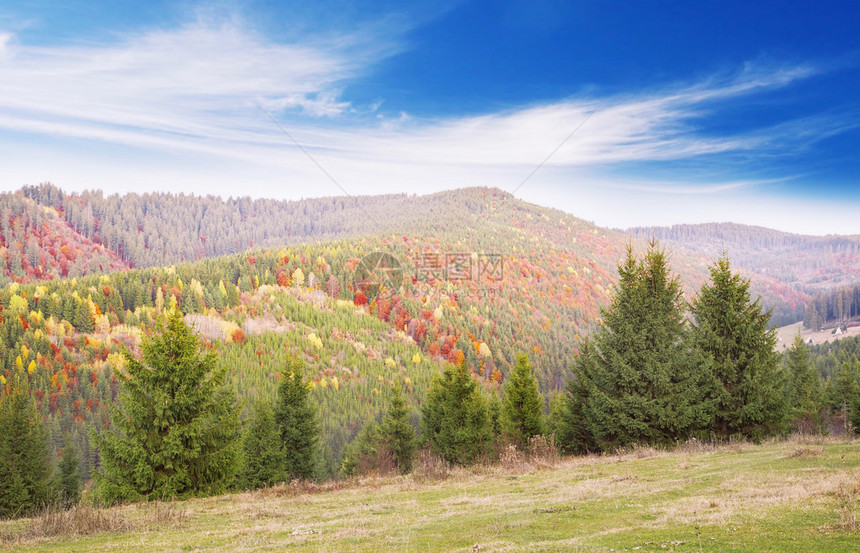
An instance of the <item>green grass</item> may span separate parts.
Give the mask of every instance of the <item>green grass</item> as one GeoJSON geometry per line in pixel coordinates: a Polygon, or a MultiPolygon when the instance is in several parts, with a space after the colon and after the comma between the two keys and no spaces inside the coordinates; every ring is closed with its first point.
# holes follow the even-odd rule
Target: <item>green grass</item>
{"type": "Polygon", "coordinates": [[[796,438],[762,445],[738,444],[716,448],[686,447],[668,453],[641,448],[619,455],[566,458],[553,467],[540,468],[523,462],[510,466],[498,465],[451,471],[446,478],[432,480],[419,476],[368,479],[317,486],[281,486],[269,490],[186,501],[165,509],[163,505],[133,505],[111,509],[108,514],[122,521],[118,530],[83,536],[15,539],[24,527],[41,524],[37,519],[0,523],[0,532],[6,536],[0,547],[19,551],[304,551],[474,551],[589,551],[857,551],[860,531],[848,528],[852,508],[855,517],[860,499],[860,442],[796,438]]]}

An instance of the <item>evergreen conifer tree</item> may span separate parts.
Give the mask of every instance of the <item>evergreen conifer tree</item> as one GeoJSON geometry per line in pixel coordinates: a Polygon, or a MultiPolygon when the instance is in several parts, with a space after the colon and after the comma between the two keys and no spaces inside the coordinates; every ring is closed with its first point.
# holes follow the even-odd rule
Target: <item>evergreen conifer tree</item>
{"type": "Polygon", "coordinates": [[[287,478],[305,480],[313,478],[319,441],[319,425],[316,408],[310,401],[310,388],[304,378],[302,364],[293,358],[284,370],[278,390],[278,398],[275,409],[275,418],[284,451],[285,464],[284,468],[287,478]]]}
{"type": "Polygon", "coordinates": [[[15,383],[9,382],[0,389],[0,468],[0,518],[8,518],[28,515],[47,503],[50,466],[47,435],[43,426],[41,416],[37,411],[28,389],[26,375],[18,374],[15,378],[15,383]]]}
{"type": "Polygon", "coordinates": [[[113,407],[110,428],[102,434],[91,433],[99,448],[102,462],[101,471],[94,473],[101,498],[108,503],[146,499],[165,499],[223,492],[233,481],[238,467],[240,440],[238,413],[234,390],[225,384],[226,366],[219,366],[214,352],[203,353],[197,337],[181,318],[181,314],[174,310],[155,335],[142,342],[143,359],[139,361],[126,351],[126,370],[115,369],[121,386],[119,406],[113,407]]]}
{"type": "Polygon", "coordinates": [[[81,495],[81,482],[79,474],[79,460],[76,449],[67,437],[67,444],[64,448],[62,457],[58,465],[57,486],[56,491],[58,500],[64,505],[74,505],[79,502],[81,495]]]}
{"type": "Polygon", "coordinates": [[[381,434],[387,448],[390,452],[401,474],[409,473],[412,469],[412,461],[415,450],[415,432],[409,421],[409,410],[406,405],[399,385],[394,385],[391,390],[390,397],[391,406],[381,425],[381,434]]]}
{"type": "Polygon", "coordinates": [[[567,386],[566,406],[557,428],[557,438],[562,449],[572,452],[606,450],[634,443],[664,444],[684,439],[708,422],[708,410],[702,399],[703,360],[688,346],[681,287],[677,276],[670,275],[666,254],[652,241],[642,261],[637,260],[629,245],[625,261],[619,268],[620,279],[609,307],[602,311],[603,321],[596,331],[580,345],[580,352],[574,364],[573,377],[567,386]]]}
{"type": "Polygon", "coordinates": [[[434,452],[450,463],[460,465],[470,465],[486,452],[492,440],[492,429],[486,401],[481,395],[476,382],[466,367],[459,365],[448,365],[434,381],[422,409],[421,435],[434,452]]]}
{"type": "Polygon", "coordinates": [[[847,432],[860,433],[860,361],[844,361],[831,382],[831,393],[829,399],[831,406],[836,410],[841,412],[844,418],[844,427],[847,432]]]}
{"type": "Polygon", "coordinates": [[[792,422],[797,429],[804,431],[821,430],[820,412],[823,405],[823,392],[821,379],[810,359],[808,349],[799,331],[798,332],[791,346],[783,355],[790,382],[791,411],[790,416],[792,422]]]}
{"type": "Polygon", "coordinates": [[[711,379],[706,387],[707,393],[706,401],[713,409],[711,429],[719,436],[726,437],[737,434],[753,439],[783,431],[787,412],[786,398],[786,375],[775,350],[776,332],[768,329],[770,314],[762,309],[758,299],[751,302],[748,280],[732,273],[728,259],[722,257],[710,268],[711,282],[703,285],[691,305],[691,311],[695,319],[693,338],[694,345],[709,357],[711,379]]]}
{"type": "Polygon", "coordinates": [[[544,434],[543,409],[543,401],[540,394],[537,381],[532,373],[531,367],[527,356],[523,354],[518,357],[516,367],[504,385],[504,400],[502,406],[502,426],[504,434],[519,448],[523,450],[527,447],[531,437],[544,434]]]}
{"type": "Polygon", "coordinates": [[[267,402],[260,400],[255,404],[253,416],[248,422],[243,441],[243,449],[244,453],[242,469],[236,483],[240,489],[255,489],[269,486],[285,480],[284,451],[275,421],[273,410],[267,402]]]}

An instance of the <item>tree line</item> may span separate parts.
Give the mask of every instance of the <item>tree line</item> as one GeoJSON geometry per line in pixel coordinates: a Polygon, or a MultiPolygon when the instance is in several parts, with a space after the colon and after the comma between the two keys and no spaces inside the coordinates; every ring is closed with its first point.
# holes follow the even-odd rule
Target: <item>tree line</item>
{"type": "MultiPolygon", "coordinates": [[[[433,380],[422,404],[408,407],[398,385],[391,386],[381,418],[368,421],[343,454],[340,471],[344,476],[373,472],[409,472],[420,447],[450,464],[467,465],[492,458],[508,445],[527,450],[535,437],[551,434],[562,451],[573,453],[608,451],[634,444],[667,446],[693,438],[724,440],[737,436],[755,440],[796,430],[821,431],[826,405],[837,405],[849,431],[860,427],[860,377],[856,364],[845,367],[825,386],[800,335],[782,357],[775,351],[776,335],[769,327],[769,315],[749,293],[749,282],[734,272],[724,257],[711,266],[711,277],[688,306],[683,300],[678,277],[671,273],[666,253],[654,242],[640,258],[629,247],[611,301],[595,331],[581,342],[565,392],[552,400],[549,418],[527,355],[520,355],[500,390],[482,386],[464,362],[447,364],[433,380]]],[[[293,479],[321,478],[320,414],[300,360],[288,358],[281,368],[276,395],[256,397],[249,417],[240,421],[241,406],[223,368],[174,308],[156,332],[144,339],[139,358],[127,351],[115,368],[120,396],[104,426],[90,428],[100,459],[95,475],[95,494],[105,503],[213,494],[232,489],[251,489],[293,479]]],[[[75,501],[79,494],[74,453],[65,454],[51,479],[44,427],[26,387],[28,369],[20,364],[15,382],[3,388],[0,423],[17,430],[0,438],[0,505],[4,517],[25,514],[49,501],[75,501]]]]}

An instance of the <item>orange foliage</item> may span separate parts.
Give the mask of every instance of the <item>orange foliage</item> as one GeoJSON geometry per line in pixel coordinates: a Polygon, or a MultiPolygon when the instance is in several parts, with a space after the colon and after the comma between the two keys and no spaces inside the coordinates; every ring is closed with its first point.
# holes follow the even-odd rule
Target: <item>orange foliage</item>
{"type": "Polygon", "coordinates": [[[500,384],[502,381],[502,376],[498,368],[495,368],[492,373],[491,377],[493,382],[497,383],[495,384],[500,384]]]}
{"type": "Polygon", "coordinates": [[[357,291],[354,298],[354,303],[356,306],[360,306],[367,305],[368,301],[366,296],[360,291],[357,291]]]}
{"type": "Polygon", "coordinates": [[[233,331],[232,335],[232,339],[235,343],[240,344],[245,343],[246,339],[246,333],[240,328],[238,328],[233,331]]]}

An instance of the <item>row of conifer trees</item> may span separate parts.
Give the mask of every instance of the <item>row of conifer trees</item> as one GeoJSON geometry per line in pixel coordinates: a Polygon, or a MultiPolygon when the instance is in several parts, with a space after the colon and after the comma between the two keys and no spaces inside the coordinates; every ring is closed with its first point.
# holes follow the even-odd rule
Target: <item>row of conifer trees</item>
{"type": "MultiPolygon", "coordinates": [[[[563,393],[550,402],[549,418],[527,357],[522,355],[498,395],[489,397],[464,365],[450,364],[436,377],[421,408],[410,408],[396,385],[390,390],[390,407],[380,420],[368,422],[345,452],[341,467],[344,476],[387,471],[409,472],[419,446],[450,464],[468,465],[494,456],[503,444],[526,450],[534,436],[551,434],[562,451],[574,453],[608,451],[633,444],[669,445],[695,437],[720,440],[738,436],[754,440],[788,431],[790,422],[814,419],[821,406],[821,381],[799,336],[782,360],[776,350],[776,334],[769,326],[769,314],[750,298],[747,281],[731,270],[728,260],[720,259],[711,267],[711,281],[703,285],[690,305],[683,300],[680,281],[670,272],[666,253],[653,243],[640,259],[629,247],[612,300],[603,313],[602,323],[580,344],[572,377],[563,393]]],[[[251,489],[291,480],[319,478],[319,416],[299,362],[291,361],[282,369],[276,399],[257,398],[248,421],[241,423],[235,393],[226,383],[226,366],[218,364],[214,351],[206,351],[193,331],[175,311],[161,329],[143,341],[140,360],[126,352],[124,368],[118,370],[121,392],[107,428],[90,430],[101,457],[95,476],[95,495],[105,503],[217,494],[232,488],[251,489]]],[[[21,373],[18,385],[3,387],[0,418],[5,430],[0,441],[0,516],[21,516],[50,501],[74,502],[80,496],[73,451],[66,450],[52,483],[45,434],[21,373]]],[[[854,412],[860,412],[860,393],[854,393],[854,412]]]]}

